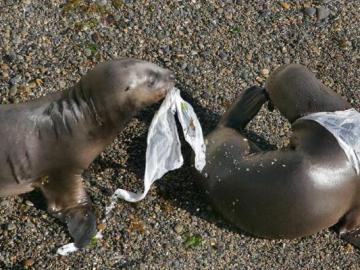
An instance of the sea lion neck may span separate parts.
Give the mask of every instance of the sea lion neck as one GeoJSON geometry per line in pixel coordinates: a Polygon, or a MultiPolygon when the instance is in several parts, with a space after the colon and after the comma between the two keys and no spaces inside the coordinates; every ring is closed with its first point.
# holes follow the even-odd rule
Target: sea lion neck
{"type": "Polygon", "coordinates": [[[139,111],[138,106],[131,101],[124,93],[121,98],[114,96],[114,92],[110,91],[109,92],[103,91],[96,91],[88,86],[83,84],[82,80],[74,87],[74,91],[82,98],[84,102],[83,104],[84,110],[89,112],[95,122],[101,129],[106,128],[115,132],[120,132],[135,114],[139,111]]]}
{"type": "Polygon", "coordinates": [[[89,136],[95,140],[99,139],[112,140],[124,127],[136,112],[124,104],[124,106],[116,106],[115,102],[109,97],[105,98],[101,95],[93,96],[93,94],[79,82],[78,84],[64,91],[62,95],[54,99],[47,105],[43,111],[41,119],[44,124],[45,129],[51,128],[53,133],[57,140],[63,137],[63,135],[69,135],[75,137],[80,135],[89,136]]]}

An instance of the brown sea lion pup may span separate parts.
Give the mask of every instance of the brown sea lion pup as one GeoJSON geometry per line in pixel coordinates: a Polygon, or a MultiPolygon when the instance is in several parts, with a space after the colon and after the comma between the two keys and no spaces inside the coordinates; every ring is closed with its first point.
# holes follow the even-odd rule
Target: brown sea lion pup
{"type": "Polygon", "coordinates": [[[207,163],[198,182],[213,206],[224,218],[237,227],[254,235],[267,238],[294,238],[310,235],[338,223],[342,233],[356,229],[360,223],[360,178],[335,138],[328,130],[315,121],[299,119],[303,116],[317,112],[330,112],[350,109],[351,105],[323,84],[304,66],[292,64],[278,68],[269,78],[265,89],[252,87],[244,91],[221,119],[216,129],[207,136],[207,163]],[[261,151],[254,141],[244,135],[244,128],[268,100],[292,123],[292,134],[290,144],[287,148],[274,151],[261,151]]]}
{"type": "Polygon", "coordinates": [[[138,111],[161,100],[174,85],[174,77],[170,71],[148,62],[134,59],[121,59],[100,64],[83,77],[76,85],[64,91],[54,93],[26,103],[0,106],[0,196],[5,196],[25,193],[37,188],[41,190],[47,201],[49,211],[65,221],[77,247],[85,247],[96,231],[96,220],[90,200],[83,186],[81,174],[100,153],[111,143],[126,124],[138,111]]]}

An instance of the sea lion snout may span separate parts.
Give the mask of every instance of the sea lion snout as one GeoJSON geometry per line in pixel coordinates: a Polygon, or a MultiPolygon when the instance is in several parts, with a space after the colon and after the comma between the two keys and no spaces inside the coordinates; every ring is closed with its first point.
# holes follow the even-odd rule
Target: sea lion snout
{"type": "Polygon", "coordinates": [[[130,98],[135,106],[140,109],[146,106],[151,105],[159,101],[164,98],[169,90],[175,86],[175,76],[172,71],[169,70],[152,63],[138,60],[135,64],[128,68],[128,85],[125,89],[130,98]]]}
{"type": "Polygon", "coordinates": [[[166,94],[170,89],[174,87],[175,83],[175,76],[170,70],[161,68],[157,71],[150,71],[150,73],[148,81],[147,90],[151,91],[155,91],[155,92],[160,90],[162,92],[166,95],[166,94]]]}

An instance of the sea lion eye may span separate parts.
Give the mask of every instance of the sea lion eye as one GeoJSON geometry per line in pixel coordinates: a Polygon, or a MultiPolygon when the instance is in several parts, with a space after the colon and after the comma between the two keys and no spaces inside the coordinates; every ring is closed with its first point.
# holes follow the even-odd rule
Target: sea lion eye
{"type": "Polygon", "coordinates": [[[148,82],[148,87],[153,87],[158,79],[159,78],[159,74],[155,72],[150,72],[148,82]]]}

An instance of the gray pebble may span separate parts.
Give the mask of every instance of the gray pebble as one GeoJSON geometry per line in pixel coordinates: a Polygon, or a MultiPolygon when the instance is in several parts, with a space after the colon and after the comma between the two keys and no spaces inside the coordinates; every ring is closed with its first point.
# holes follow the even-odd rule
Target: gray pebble
{"type": "Polygon", "coordinates": [[[326,18],[330,15],[330,13],[329,9],[328,9],[324,7],[318,7],[317,10],[317,18],[318,20],[322,20],[326,18]]]}
{"type": "Polygon", "coordinates": [[[90,57],[92,55],[92,51],[89,49],[85,49],[84,52],[87,57],[90,57]]]}
{"type": "Polygon", "coordinates": [[[96,2],[101,6],[103,6],[107,5],[107,0],[97,0],[96,2]]]}
{"type": "Polygon", "coordinates": [[[304,13],[309,16],[311,17],[315,15],[316,13],[316,8],[309,7],[305,7],[307,8],[304,8],[304,13]]]}
{"type": "Polygon", "coordinates": [[[18,84],[21,80],[21,76],[20,75],[16,75],[16,76],[10,79],[10,84],[14,85],[18,84]]]}
{"type": "Polygon", "coordinates": [[[10,231],[16,229],[16,226],[12,223],[11,223],[7,225],[7,230],[10,231]]]}
{"type": "Polygon", "coordinates": [[[5,209],[6,208],[10,206],[10,204],[9,200],[4,199],[4,200],[0,202],[0,207],[5,209]]]}
{"type": "Polygon", "coordinates": [[[10,89],[9,93],[10,95],[11,96],[15,96],[17,93],[18,89],[16,85],[13,85],[10,89]]]}
{"type": "Polygon", "coordinates": [[[27,200],[26,199],[25,204],[32,207],[33,206],[35,205],[31,202],[32,201],[27,200]]]}
{"type": "Polygon", "coordinates": [[[4,58],[6,61],[10,62],[14,62],[16,60],[16,56],[15,52],[10,52],[10,53],[5,55],[4,58]]]}
{"type": "Polygon", "coordinates": [[[181,66],[181,69],[184,70],[187,68],[187,63],[183,62],[181,66]]]}
{"type": "Polygon", "coordinates": [[[62,80],[61,79],[58,83],[61,90],[62,89],[66,88],[66,82],[62,80]]]}
{"type": "Polygon", "coordinates": [[[179,234],[183,231],[184,228],[182,224],[178,223],[174,228],[174,231],[179,234]]]}

